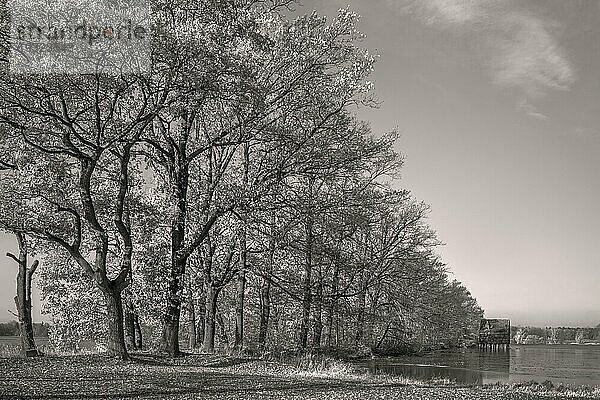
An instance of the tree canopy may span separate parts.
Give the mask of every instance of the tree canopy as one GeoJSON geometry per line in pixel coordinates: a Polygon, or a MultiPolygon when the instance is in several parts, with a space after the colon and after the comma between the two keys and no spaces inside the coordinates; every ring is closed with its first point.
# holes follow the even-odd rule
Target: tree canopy
{"type": "Polygon", "coordinates": [[[359,16],[344,8],[331,21],[314,13],[288,20],[288,1],[187,2],[177,1],[152,1],[152,38],[151,71],[147,74],[77,74],[20,76],[4,73],[0,82],[0,229],[29,236],[43,252],[42,283],[46,304],[55,321],[54,341],[73,347],[73,338],[90,338],[105,343],[109,353],[127,359],[127,350],[142,347],[141,337],[172,355],[180,355],[181,336],[210,353],[219,345],[235,350],[298,347],[302,349],[349,348],[387,351],[461,345],[471,342],[482,311],[466,288],[451,279],[434,249],[439,243],[427,222],[428,206],[400,188],[398,179],[403,160],[395,148],[396,132],[372,132],[369,124],[356,118],[356,108],[374,106],[376,97],[369,79],[376,58],[360,46],[362,36],[356,27],[359,16]]]}

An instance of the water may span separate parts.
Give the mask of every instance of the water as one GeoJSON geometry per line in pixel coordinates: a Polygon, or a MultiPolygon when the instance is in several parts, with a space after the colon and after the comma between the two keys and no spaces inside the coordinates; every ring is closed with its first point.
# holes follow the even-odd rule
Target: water
{"type": "Polygon", "coordinates": [[[588,385],[600,387],[600,346],[566,345],[513,345],[508,352],[482,352],[477,349],[472,349],[438,352],[418,357],[414,356],[396,358],[376,359],[369,362],[369,369],[373,372],[379,372],[426,380],[437,378],[443,378],[466,384],[481,384],[534,381],[541,382],[548,380],[555,384],[564,384],[572,386],[588,385]]]}

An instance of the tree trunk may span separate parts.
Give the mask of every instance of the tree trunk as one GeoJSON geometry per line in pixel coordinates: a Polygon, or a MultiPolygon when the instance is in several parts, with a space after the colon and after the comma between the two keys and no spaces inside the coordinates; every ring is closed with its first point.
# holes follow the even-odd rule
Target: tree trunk
{"type": "Polygon", "coordinates": [[[32,278],[39,264],[37,260],[33,263],[31,267],[28,267],[28,250],[25,235],[19,233],[15,233],[19,248],[19,258],[10,253],[6,255],[16,261],[18,265],[16,296],[14,299],[18,315],[21,344],[22,353],[27,357],[39,355],[35,343],[31,310],[32,308],[31,294],[32,278]]]}
{"type": "Polygon", "coordinates": [[[306,225],[306,244],[304,270],[303,290],[302,313],[302,318],[300,330],[300,346],[303,350],[307,348],[308,335],[310,319],[310,313],[312,300],[311,285],[312,263],[312,249],[313,235],[312,216],[308,214],[306,225]]]}
{"type": "Polygon", "coordinates": [[[125,333],[126,343],[130,350],[135,350],[137,345],[135,341],[135,336],[134,319],[133,314],[127,309],[124,314],[125,333]]]}
{"type": "Polygon", "coordinates": [[[321,340],[323,327],[322,320],[323,298],[323,283],[321,271],[319,271],[316,292],[316,298],[314,315],[313,330],[313,348],[320,348],[321,344],[321,340]]]}
{"type": "Polygon", "coordinates": [[[208,353],[214,353],[215,335],[215,327],[216,315],[217,301],[219,292],[220,291],[207,284],[206,293],[206,305],[204,335],[202,349],[203,352],[208,353]]]}
{"type": "Polygon", "coordinates": [[[188,311],[188,318],[189,340],[189,348],[194,350],[197,346],[196,318],[195,311],[195,306],[194,299],[192,293],[191,282],[188,286],[188,295],[187,299],[188,311]]]}
{"type": "Polygon", "coordinates": [[[234,352],[241,352],[244,344],[244,304],[246,280],[247,256],[247,240],[246,221],[242,221],[243,226],[240,236],[239,265],[239,270],[237,274],[236,285],[236,295],[235,318],[235,331],[234,352]]]}
{"type": "Polygon", "coordinates": [[[180,254],[185,244],[185,237],[187,217],[187,195],[189,180],[189,165],[187,161],[187,125],[181,132],[178,138],[175,162],[170,166],[171,198],[175,212],[174,212],[171,223],[171,260],[167,298],[167,305],[163,321],[162,344],[162,350],[168,353],[172,358],[180,355],[179,340],[179,332],[183,287],[183,281],[187,259],[180,254]]]}
{"type": "Polygon", "coordinates": [[[375,342],[375,328],[376,322],[374,318],[376,312],[378,308],[380,295],[380,290],[375,288],[375,293],[369,297],[370,302],[369,303],[367,315],[368,317],[365,323],[365,329],[366,333],[365,336],[370,347],[375,342]]]}
{"type": "Polygon", "coordinates": [[[196,338],[197,347],[202,345],[205,335],[205,329],[206,307],[205,293],[203,290],[201,293],[200,301],[198,301],[198,313],[196,317],[197,324],[196,325],[196,334],[197,340],[196,338]]]}
{"type": "Polygon", "coordinates": [[[272,342],[277,345],[278,344],[278,340],[281,336],[281,327],[280,314],[279,316],[280,311],[276,304],[271,302],[271,310],[270,317],[272,329],[271,327],[272,335],[271,334],[272,342]]]}
{"type": "Polygon", "coordinates": [[[311,270],[305,265],[304,289],[304,293],[302,305],[302,320],[300,330],[300,347],[303,349],[307,348],[307,344],[308,334],[310,319],[311,297],[311,292],[310,283],[311,275],[310,277],[311,270]]]}
{"type": "MultiPolygon", "coordinates": [[[[235,339],[234,344],[234,351],[241,352],[244,346],[244,306],[246,279],[247,263],[247,209],[242,209],[242,225],[240,235],[240,242],[239,265],[240,269],[237,276],[236,289],[237,291],[236,300],[235,339]]],[[[249,146],[247,142],[243,147],[243,182],[245,190],[249,190],[249,146]]]]}
{"type": "Polygon", "coordinates": [[[375,347],[375,349],[379,349],[382,344],[386,338],[393,322],[393,319],[390,319],[387,324],[383,334],[377,343],[375,347]]]}
{"type": "Polygon", "coordinates": [[[336,262],[334,269],[332,283],[332,289],[331,298],[327,312],[327,346],[331,347],[332,343],[334,327],[334,315],[336,310],[338,298],[339,273],[339,267],[336,262]]]}
{"type": "Polygon", "coordinates": [[[180,282],[183,276],[185,269],[186,260],[181,260],[175,254],[172,261],[171,273],[168,290],[166,312],[164,317],[162,339],[162,350],[166,352],[172,357],[176,357],[180,355],[179,340],[179,332],[181,309],[181,294],[182,288],[180,282]]]}
{"type": "Polygon", "coordinates": [[[117,357],[123,360],[129,360],[129,356],[125,345],[124,320],[121,293],[108,289],[103,289],[103,292],[106,304],[108,316],[108,333],[107,342],[108,347],[107,351],[110,356],[117,357]]]}
{"type": "MultiPolygon", "coordinates": [[[[270,278],[263,278],[261,287],[259,301],[260,299],[260,316],[258,342],[260,351],[264,351],[266,345],[271,306],[270,293],[271,283],[270,278]]],[[[276,246],[275,231],[274,227],[275,223],[274,213],[271,218],[271,223],[272,227],[271,232],[271,236],[269,240],[269,249],[266,272],[269,276],[273,273],[274,261],[274,255],[276,246]]]]}
{"type": "MultiPolygon", "coordinates": [[[[236,285],[236,310],[235,331],[235,335],[234,350],[237,352],[241,352],[243,348],[244,336],[244,306],[245,288],[246,280],[244,267],[245,261],[242,261],[241,269],[238,274],[236,285]]],[[[244,254],[242,258],[245,259],[245,251],[243,251],[244,254]]]]}
{"type": "Polygon", "coordinates": [[[139,316],[136,314],[134,314],[134,328],[136,344],[136,348],[139,350],[143,350],[143,340],[141,328],[139,321],[139,316]]]}
{"type": "Polygon", "coordinates": [[[137,350],[137,346],[135,328],[135,315],[132,302],[129,298],[125,302],[126,306],[125,307],[125,317],[124,315],[125,323],[125,330],[126,342],[132,350],[137,350]]]}
{"type": "MultiPolygon", "coordinates": [[[[167,305],[163,323],[162,340],[162,350],[168,353],[172,357],[180,356],[179,341],[179,322],[181,307],[181,300],[177,299],[176,291],[170,288],[167,301],[167,305]]],[[[169,286],[174,286],[177,284],[169,284],[169,286]]]]}
{"type": "Polygon", "coordinates": [[[365,278],[363,270],[360,285],[360,291],[358,295],[358,301],[357,320],[355,340],[355,346],[359,346],[362,341],[364,333],[364,325],[365,320],[364,316],[366,308],[366,290],[364,282],[365,278]]]}
{"type": "Polygon", "coordinates": [[[266,344],[268,327],[270,315],[270,280],[266,279],[263,279],[260,294],[260,320],[258,340],[259,348],[262,352],[265,348],[266,344]]]}
{"type": "MultiPolygon", "coordinates": [[[[340,339],[340,320],[339,315],[337,316],[335,316],[335,347],[337,348],[339,347],[340,339]]],[[[343,337],[343,333],[342,331],[342,335],[343,337]]]]}
{"type": "Polygon", "coordinates": [[[216,320],[219,326],[220,340],[226,349],[229,345],[229,341],[226,328],[223,317],[222,313],[217,309],[216,314],[216,320]]]}

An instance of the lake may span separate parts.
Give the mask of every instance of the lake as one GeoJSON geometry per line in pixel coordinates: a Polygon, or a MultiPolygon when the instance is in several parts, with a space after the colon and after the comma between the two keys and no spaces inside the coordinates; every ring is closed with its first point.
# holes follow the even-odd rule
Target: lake
{"type": "Polygon", "coordinates": [[[436,378],[445,378],[468,384],[480,384],[534,381],[541,382],[548,380],[556,384],[564,384],[572,386],[588,385],[600,387],[600,345],[512,345],[508,352],[484,352],[477,349],[469,349],[437,352],[421,356],[375,359],[370,361],[368,366],[371,372],[405,376],[425,380],[436,378]]]}

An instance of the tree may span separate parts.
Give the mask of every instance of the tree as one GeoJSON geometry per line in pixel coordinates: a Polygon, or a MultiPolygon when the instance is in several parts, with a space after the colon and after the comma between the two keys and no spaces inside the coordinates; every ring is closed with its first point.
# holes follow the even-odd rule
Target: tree
{"type": "Polygon", "coordinates": [[[215,338],[215,326],[217,315],[218,299],[220,294],[224,287],[232,281],[238,272],[239,264],[239,252],[236,250],[238,245],[239,235],[236,231],[230,228],[234,220],[230,219],[221,221],[210,234],[200,253],[200,257],[203,261],[204,265],[204,287],[206,292],[204,336],[203,340],[202,351],[210,353],[214,352],[215,338]]]}
{"type": "MultiPolygon", "coordinates": [[[[188,257],[203,244],[216,220],[235,210],[242,216],[249,204],[240,204],[241,198],[248,198],[248,193],[264,195],[265,189],[281,177],[320,160],[310,157],[315,145],[307,144],[307,134],[314,135],[347,105],[355,101],[354,95],[363,89],[359,83],[370,69],[373,58],[346,43],[346,39],[356,37],[353,27],[356,16],[345,12],[329,26],[314,15],[289,24],[273,13],[282,5],[279,1],[265,9],[266,2],[247,1],[190,9],[175,3],[167,7],[168,12],[159,18],[163,34],[160,38],[164,50],[158,53],[177,73],[174,83],[178,99],[162,112],[153,125],[152,133],[145,137],[150,163],[159,167],[171,197],[171,217],[172,257],[168,300],[163,332],[163,348],[172,355],[178,355],[178,331],[183,289],[182,282],[188,257]],[[236,155],[241,148],[245,148],[246,175],[251,174],[241,185],[243,196],[220,197],[240,162],[236,155]],[[200,197],[192,197],[191,184],[202,187],[194,193],[200,197]],[[315,41],[306,42],[306,30],[314,37],[315,41]],[[202,29],[220,27],[207,35],[202,29]],[[247,171],[258,165],[262,167],[252,172],[247,171]]],[[[243,298],[246,267],[242,266],[238,278],[238,346],[243,342],[243,298]]],[[[242,239],[239,246],[246,247],[242,239]]]]}
{"type": "Polygon", "coordinates": [[[256,343],[260,349],[297,343],[300,348],[348,347],[362,351],[418,346],[458,345],[465,342],[479,310],[474,299],[461,284],[449,280],[445,265],[435,256],[436,236],[426,221],[428,207],[403,190],[394,190],[403,158],[394,151],[396,133],[378,135],[354,116],[354,108],[374,105],[369,77],[375,58],[360,47],[361,34],[356,30],[358,15],[344,9],[331,21],[312,13],[289,21],[280,12],[290,1],[247,0],[232,2],[157,0],[152,10],[153,40],[151,74],[111,77],[100,75],[19,78],[3,76],[0,91],[0,228],[48,242],[49,254],[70,259],[52,264],[43,275],[45,294],[62,324],[60,334],[106,336],[110,354],[127,359],[127,348],[138,349],[143,327],[145,344],[157,344],[172,357],[180,354],[181,327],[187,326],[190,346],[214,352],[216,336],[239,352],[256,343]],[[458,327],[458,334],[445,334],[449,327],[458,327]],[[104,301],[104,311],[95,304],[104,301]],[[109,323],[99,328],[99,319],[109,323]]]}
{"type": "Polygon", "coordinates": [[[32,278],[39,264],[37,259],[29,266],[28,258],[29,250],[26,237],[23,233],[17,232],[15,234],[19,249],[19,253],[18,257],[8,252],[7,256],[11,258],[18,264],[17,285],[15,301],[18,315],[20,336],[21,338],[22,351],[27,357],[39,355],[35,344],[32,317],[31,311],[32,307],[31,292],[32,278]]]}
{"type": "MultiPolygon", "coordinates": [[[[237,54],[239,48],[230,44],[251,39],[255,31],[248,31],[248,26],[252,27],[256,12],[251,12],[253,6],[263,2],[243,1],[238,3],[200,4],[196,7],[189,7],[183,2],[168,2],[156,18],[159,32],[157,62],[166,64],[176,72],[173,82],[177,95],[177,100],[160,114],[153,125],[150,134],[143,139],[147,145],[150,164],[159,168],[156,174],[164,179],[163,185],[168,189],[171,212],[171,255],[167,304],[163,322],[162,348],[174,357],[179,354],[179,327],[183,289],[183,279],[188,258],[202,245],[214,223],[229,210],[229,206],[215,207],[215,191],[227,169],[234,150],[228,143],[237,144],[239,122],[229,123],[229,117],[211,118],[211,114],[218,113],[242,103],[248,89],[244,76],[245,66],[237,54]],[[207,161],[208,167],[206,189],[195,191],[203,196],[194,203],[188,194],[195,163],[202,163],[201,158],[207,161]],[[196,226],[189,226],[190,211],[202,216],[195,219],[196,226]]],[[[204,184],[196,179],[199,186],[204,184]]]]}
{"type": "Polygon", "coordinates": [[[0,122],[6,130],[2,142],[15,149],[15,168],[9,171],[3,190],[8,195],[4,204],[10,209],[1,222],[5,228],[34,235],[62,246],[96,284],[103,293],[108,313],[109,353],[124,359],[128,358],[124,340],[121,292],[128,286],[131,275],[132,241],[128,194],[131,184],[132,149],[137,144],[142,133],[154,118],[156,110],[148,100],[155,93],[147,80],[133,76],[109,77],[97,75],[82,75],[58,78],[40,77],[23,80],[6,76],[0,88],[2,94],[0,122]]]}

